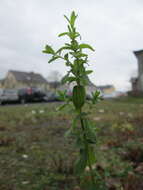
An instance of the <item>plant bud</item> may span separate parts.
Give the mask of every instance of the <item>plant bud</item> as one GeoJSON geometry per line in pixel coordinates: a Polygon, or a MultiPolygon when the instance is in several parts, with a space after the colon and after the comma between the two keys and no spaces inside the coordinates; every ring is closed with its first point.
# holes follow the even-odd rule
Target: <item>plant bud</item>
{"type": "Polygon", "coordinates": [[[74,86],[73,91],[73,103],[77,110],[78,109],[79,109],[84,105],[86,97],[86,94],[84,86],[80,86],[76,85],[78,86],[74,86]]]}

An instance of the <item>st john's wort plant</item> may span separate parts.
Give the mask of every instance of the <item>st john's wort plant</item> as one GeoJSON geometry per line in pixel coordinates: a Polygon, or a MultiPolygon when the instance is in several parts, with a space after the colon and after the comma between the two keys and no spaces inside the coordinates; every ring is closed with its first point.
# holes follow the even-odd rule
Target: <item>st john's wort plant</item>
{"type": "MultiPolygon", "coordinates": [[[[70,17],[64,16],[68,23],[67,27],[67,31],[60,34],[59,33],[59,37],[65,36],[68,37],[69,41],[56,51],[49,45],[46,45],[43,53],[51,55],[51,57],[48,62],[50,63],[59,59],[61,59],[69,69],[67,73],[63,79],[62,78],[62,83],[73,83],[74,85],[72,92],[72,97],[67,96],[66,91],[59,91],[60,99],[66,102],[59,108],[62,109],[66,106],[70,106],[73,105],[75,114],[75,118],[73,119],[73,123],[70,129],[66,132],[66,136],[73,135],[76,142],[76,146],[79,151],[79,156],[75,164],[75,174],[81,176],[87,176],[86,168],[89,168],[88,179],[89,184],[88,189],[95,189],[96,183],[95,176],[97,175],[93,167],[96,161],[94,149],[94,145],[96,144],[96,129],[95,127],[88,118],[88,113],[84,111],[84,106],[87,101],[86,98],[86,87],[89,81],[88,75],[94,71],[87,69],[88,61],[88,54],[84,53],[84,49],[88,49],[94,52],[94,48],[87,44],[78,42],[78,39],[81,40],[81,35],[77,30],[75,26],[75,22],[77,18],[77,16],[73,10],[70,17]]],[[[96,92],[92,93],[92,98],[90,101],[90,105],[96,104],[96,103],[100,98],[100,92],[96,91],[96,92]]],[[[89,100],[88,103],[89,105],[89,100]]]]}

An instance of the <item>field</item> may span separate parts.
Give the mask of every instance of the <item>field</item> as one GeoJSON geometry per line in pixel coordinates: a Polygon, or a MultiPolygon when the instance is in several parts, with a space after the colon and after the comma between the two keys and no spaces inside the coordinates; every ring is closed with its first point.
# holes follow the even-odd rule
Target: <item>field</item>
{"type": "MultiPolygon", "coordinates": [[[[47,104],[40,104],[20,106],[1,106],[0,109],[0,190],[80,190],[78,186],[79,179],[73,174],[74,162],[77,155],[72,138],[66,139],[64,136],[65,131],[70,127],[71,123],[72,113],[67,109],[59,113],[56,109],[59,103],[49,103],[47,104]]],[[[96,177],[99,184],[99,189],[105,190],[104,183],[109,190],[143,190],[143,99],[125,98],[120,100],[106,100],[100,102],[94,107],[90,116],[97,129],[97,135],[96,156],[97,162],[94,166],[99,175],[96,177]]]]}

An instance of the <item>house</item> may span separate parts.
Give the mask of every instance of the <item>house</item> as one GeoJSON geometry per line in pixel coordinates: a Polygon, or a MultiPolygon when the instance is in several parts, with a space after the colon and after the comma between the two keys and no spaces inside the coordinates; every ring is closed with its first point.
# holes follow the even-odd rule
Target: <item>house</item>
{"type": "Polygon", "coordinates": [[[2,80],[4,79],[0,80],[0,88],[4,87],[3,86],[4,80],[2,80]]]}
{"type": "Polygon", "coordinates": [[[135,51],[133,52],[137,59],[138,67],[138,77],[134,78],[131,78],[132,90],[133,94],[142,94],[143,92],[143,50],[137,50],[139,51],[135,51]]]}
{"type": "Polygon", "coordinates": [[[132,90],[133,92],[137,92],[139,88],[138,85],[138,78],[134,77],[132,79],[131,77],[131,81],[130,79],[132,86],[132,90]]]}
{"type": "Polygon", "coordinates": [[[102,86],[97,86],[97,88],[100,92],[101,90],[101,93],[106,94],[111,94],[115,92],[115,87],[112,85],[104,85],[102,86]]]}
{"type": "Polygon", "coordinates": [[[48,90],[49,89],[49,85],[46,79],[40,74],[32,72],[26,72],[10,70],[7,74],[5,78],[1,81],[1,87],[4,88],[13,88],[15,89],[27,87],[35,87],[40,88],[44,90],[48,90]]]}
{"type": "Polygon", "coordinates": [[[51,81],[53,82],[49,82],[49,86],[51,91],[55,91],[59,90],[59,89],[61,86],[61,82],[57,81],[51,81]]]}

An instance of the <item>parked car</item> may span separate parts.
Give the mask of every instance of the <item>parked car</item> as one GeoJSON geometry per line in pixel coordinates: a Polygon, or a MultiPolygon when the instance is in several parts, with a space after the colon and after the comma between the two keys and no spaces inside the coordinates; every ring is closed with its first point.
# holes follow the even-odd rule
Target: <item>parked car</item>
{"type": "Polygon", "coordinates": [[[17,90],[9,89],[0,89],[0,104],[8,103],[13,102],[17,102],[19,99],[17,90]]]}
{"type": "Polygon", "coordinates": [[[48,102],[56,101],[60,101],[59,98],[58,94],[54,92],[47,92],[45,97],[44,98],[45,101],[48,102]]]}
{"type": "Polygon", "coordinates": [[[40,101],[44,101],[44,99],[46,95],[47,94],[40,89],[36,88],[21,88],[23,89],[19,89],[18,92],[18,97],[20,102],[22,103],[31,102],[40,101]]]}

